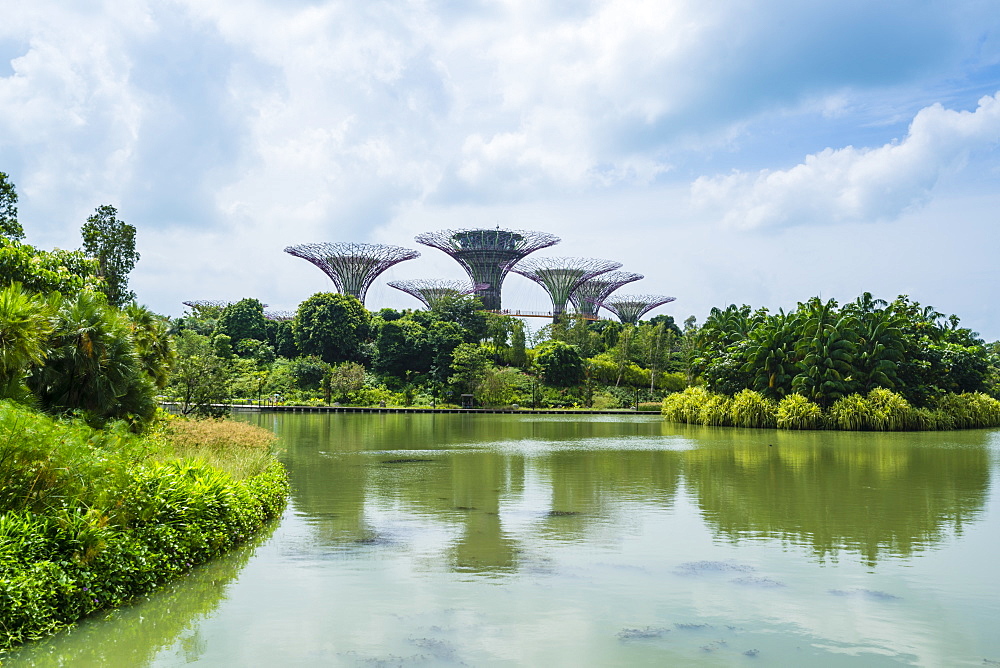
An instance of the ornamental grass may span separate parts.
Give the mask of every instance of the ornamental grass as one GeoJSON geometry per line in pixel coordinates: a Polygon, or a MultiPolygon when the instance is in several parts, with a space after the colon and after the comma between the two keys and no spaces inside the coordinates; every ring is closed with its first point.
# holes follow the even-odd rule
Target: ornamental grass
{"type": "Polygon", "coordinates": [[[289,484],[283,467],[272,457],[262,464],[260,455],[270,453],[271,441],[262,435],[228,425],[171,428],[169,436],[137,437],[123,427],[95,431],[78,421],[58,420],[0,401],[0,653],[20,643],[44,637],[93,612],[119,606],[247,540],[283,509],[289,484]],[[231,442],[210,438],[225,432],[244,436],[231,442]],[[227,468],[206,463],[214,452],[227,468]]]}
{"type": "Polygon", "coordinates": [[[664,418],[670,421],[711,426],[729,426],[799,430],[808,429],[831,429],[853,431],[921,431],[1000,427],[1000,401],[981,393],[949,394],[942,397],[931,407],[913,407],[903,396],[884,388],[875,388],[866,395],[852,394],[841,398],[826,409],[798,394],[787,395],[778,404],[753,390],[743,390],[732,397],[711,393],[701,388],[689,388],[683,392],[673,394],[664,398],[662,411],[664,418]]]}
{"type": "Polygon", "coordinates": [[[800,394],[794,393],[784,397],[777,405],[776,426],[781,429],[798,430],[808,430],[821,429],[824,424],[824,415],[821,407],[800,394]]]}

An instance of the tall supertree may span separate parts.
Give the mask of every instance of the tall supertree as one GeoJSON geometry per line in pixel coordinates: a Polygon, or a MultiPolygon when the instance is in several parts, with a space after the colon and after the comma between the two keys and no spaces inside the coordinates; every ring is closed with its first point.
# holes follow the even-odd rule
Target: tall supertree
{"type": "Polygon", "coordinates": [[[540,257],[525,259],[513,267],[513,271],[537,283],[547,291],[552,301],[553,322],[557,321],[561,316],[572,293],[584,282],[598,275],[621,268],[621,263],[603,259],[563,257],[540,257]]]}
{"type": "Polygon", "coordinates": [[[352,295],[364,303],[367,290],[378,275],[397,263],[419,257],[419,251],[389,245],[342,242],[321,242],[285,247],[285,252],[313,263],[328,275],[341,293],[352,295]]]}
{"type": "Polygon", "coordinates": [[[675,300],[677,298],[660,295],[617,295],[610,297],[602,303],[602,307],[612,312],[625,324],[636,324],[643,315],[652,309],[675,300]]]}
{"type": "Polygon", "coordinates": [[[446,253],[462,265],[474,284],[485,284],[489,286],[480,292],[486,310],[501,311],[501,289],[506,276],[513,266],[534,251],[557,244],[561,239],[549,233],[519,230],[497,229],[477,229],[445,230],[423,233],[415,237],[416,242],[436,248],[446,253]]]}
{"type": "Polygon", "coordinates": [[[432,308],[441,300],[484,290],[489,286],[485,284],[478,284],[470,285],[467,281],[440,279],[427,279],[425,280],[409,280],[391,281],[387,283],[389,286],[407,293],[423,302],[428,308],[432,308]]]}
{"type": "Polygon", "coordinates": [[[628,283],[640,280],[645,276],[636,273],[619,271],[615,271],[598,275],[583,282],[571,293],[570,300],[578,313],[586,318],[596,318],[602,303],[616,290],[628,283]]]}

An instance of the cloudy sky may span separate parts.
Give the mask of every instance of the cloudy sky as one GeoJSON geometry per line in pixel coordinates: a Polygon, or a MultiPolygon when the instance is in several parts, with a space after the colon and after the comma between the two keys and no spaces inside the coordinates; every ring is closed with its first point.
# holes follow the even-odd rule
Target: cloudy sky
{"type": "MultiPolygon", "coordinates": [[[[369,292],[368,308],[418,306],[414,299],[384,285],[390,279],[465,276],[444,253],[413,243],[414,234],[437,229],[498,226],[552,232],[564,241],[539,254],[609,258],[647,277],[621,291],[675,295],[678,301],[654,311],[703,320],[711,307],[737,303],[787,308],[814,295],[846,301],[867,290],[888,300],[901,293],[952,314],[990,340],[1000,339],[1000,265],[996,261],[1000,207],[1000,14],[994,0],[814,0],[583,0],[413,1],[262,0],[0,0],[0,167],[17,185],[27,241],[41,247],[77,248],[81,223],[100,204],[112,204],[137,230],[141,260],[131,277],[141,301],[161,312],[179,316],[183,300],[255,297],[281,310],[333,285],[318,269],[281,251],[286,245],[318,241],[382,242],[419,249],[422,257],[393,267],[369,292]]],[[[541,289],[515,276],[505,286],[505,307],[545,308],[541,289]]]]}

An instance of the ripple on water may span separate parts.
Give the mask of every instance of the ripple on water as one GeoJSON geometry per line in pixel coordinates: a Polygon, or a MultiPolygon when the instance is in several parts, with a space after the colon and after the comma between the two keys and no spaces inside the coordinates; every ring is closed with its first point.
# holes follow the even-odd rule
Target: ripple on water
{"type": "Polygon", "coordinates": [[[884,601],[897,600],[901,600],[900,597],[883,591],[873,590],[861,588],[857,588],[849,590],[833,589],[829,590],[830,595],[843,596],[862,597],[871,599],[884,601]]]}

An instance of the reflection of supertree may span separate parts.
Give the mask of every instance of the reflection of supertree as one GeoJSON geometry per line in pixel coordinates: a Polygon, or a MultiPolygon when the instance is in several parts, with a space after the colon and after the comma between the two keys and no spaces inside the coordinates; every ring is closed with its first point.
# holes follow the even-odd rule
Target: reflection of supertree
{"type": "Polygon", "coordinates": [[[364,303],[367,290],[378,275],[397,263],[415,258],[420,255],[418,251],[390,245],[341,242],[320,242],[286,247],[283,251],[313,263],[328,275],[341,293],[352,295],[364,303]]]}
{"type": "Polygon", "coordinates": [[[295,311],[275,310],[264,311],[263,315],[265,319],[280,322],[293,320],[295,316],[295,311]]]}
{"type": "Polygon", "coordinates": [[[523,260],[513,267],[513,271],[537,283],[547,291],[552,301],[553,321],[557,320],[564,311],[571,294],[584,282],[598,275],[620,268],[622,263],[612,261],[592,258],[542,257],[523,260]]]}
{"type": "Polygon", "coordinates": [[[615,271],[598,275],[583,282],[570,294],[570,300],[578,313],[585,317],[596,317],[603,302],[617,289],[628,283],[641,280],[644,275],[628,272],[615,271]]]}
{"type": "Polygon", "coordinates": [[[387,283],[389,286],[407,293],[423,302],[429,308],[433,308],[435,304],[444,299],[465,295],[484,290],[489,286],[483,283],[470,285],[468,282],[460,280],[429,279],[425,280],[409,280],[391,281],[387,283]]]}
{"type": "Polygon", "coordinates": [[[462,265],[474,283],[488,285],[481,294],[485,309],[497,311],[501,309],[501,290],[504,279],[513,266],[532,252],[559,243],[559,238],[548,233],[518,230],[498,229],[479,229],[445,230],[420,234],[414,239],[419,243],[436,248],[446,253],[462,265]]]}
{"type": "Polygon", "coordinates": [[[606,299],[601,306],[615,314],[623,324],[636,324],[644,314],[656,307],[673,301],[677,298],[660,295],[617,295],[606,299]]]}

